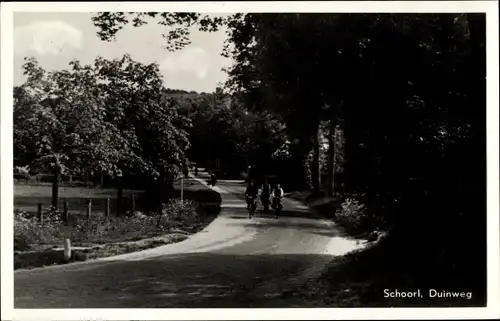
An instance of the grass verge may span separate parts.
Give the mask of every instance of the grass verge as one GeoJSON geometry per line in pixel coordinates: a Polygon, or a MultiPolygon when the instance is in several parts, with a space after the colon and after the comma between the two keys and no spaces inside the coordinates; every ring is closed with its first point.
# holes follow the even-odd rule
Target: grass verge
{"type": "Polygon", "coordinates": [[[80,248],[72,249],[72,253],[69,260],[65,260],[63,248],[49,248],[37,251],[14,252],[14,263],[15,269],[25,269],[45,266],[66,264],[100,258],[140,251],[152,248],[182,241],[188,237],[188,234],[174,233],[159,237],[127,242],[121,242],[98,245],[87,248],[80,248]]]}
{"type": "Polygon", "coordinates": [[[482,307],[486,305],[486,294],[481,282],[477,269],[458,268],[454,269],[451,264],[439,264],[437,259],[424,253],[416,253],[410,250],[404,254],[400,249],[396,250],[394,245],[396,241],[387,238],[363,250],[355,251],[333,260],[319,277],[309,282],[296,291],[284,293],[282,297],[307,302],[309,307],[446,307],[482,307]],[[401,293],[415,293],[422,294],[411,297],[401,293]]]}

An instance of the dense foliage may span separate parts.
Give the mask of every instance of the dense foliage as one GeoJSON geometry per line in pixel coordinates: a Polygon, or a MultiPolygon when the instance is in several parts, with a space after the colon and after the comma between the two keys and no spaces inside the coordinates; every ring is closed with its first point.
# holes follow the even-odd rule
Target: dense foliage
{"type": "MultiPolygon", "coordinates": [[[[448,275],[468,275],[484,285],[485,268],[486,234],[485,37],[485,15],[478,14],[239,14],[216,18],[197,14],[156,13],[100,13],[93,18],[102,39],[109,40],[128,22],[138,26],[151,20],[170,27],[165,41],[176,50],[185,46],[189,27],[197,24],[201,30],[212,31],[224,25],[228,38],[225,54],[233,58],[234,64],[229,70],[228,88],[241,96],[244,106],[250,111],[271,113],[283,120],[288,140],[287,149],[291,156],[288,169],[300,186],[320,188],[320,137],[322,121],[328,121],[331,132],[342,127],[344,143],[344,172],[346,191],[364,204],[373,226],[391,230],[400,255],[412,256],[414,260],[427,259],[437,271],[456,271],[448,275]],[[465,260],[460,253],[468,246],[475,250],[465,260]]],[[[334,167],[333,155],[329,155],[327,167],[334,167]]],[[[329,185],[334,177],[329,169],[329,185]]],[[[224,136],[235,135],[229,131],[224,136]]]]}
{"type": "Polygon", "coordinates": [[[236,95],[228,95],[219,91],[213,94],[190,94],[182,99],[178,98],[180,111],[192,121],[192,125],[189,130],[191,146],[189,153],[189,158],[201,166],[223,169],[224,173],[231,176],[238,175],[250,164],[264,166],[272,162],[272,154],[286,142],[285,128],[279,118],[266,112],[257,112],[245,110],[244,105],[236,95]]]}
{"type": "Polygon", "coordinates": [[[77,61],[72,61],[68,70],[46,72],[34,58],[27,58],[24,68],[28,81],[14,89],[14,153],[16,166],[29,166],[31,174],[49,172],[54,174],[53,205],[57,206],[58,185],[62,175],[77,175],[83,172],[92,175],[99,173],[122,180],[132,176],[143,187],[155,182],[161,182],[167,186],[171,186],[185,159],[189,141],[183,126],[189,121],[178,114],[163,86],[162,78],[156,64],[145,65],[134,61],[127,55],[121,59],[109,60],[98,57],[92,65],[83,66],[77,61]]]}

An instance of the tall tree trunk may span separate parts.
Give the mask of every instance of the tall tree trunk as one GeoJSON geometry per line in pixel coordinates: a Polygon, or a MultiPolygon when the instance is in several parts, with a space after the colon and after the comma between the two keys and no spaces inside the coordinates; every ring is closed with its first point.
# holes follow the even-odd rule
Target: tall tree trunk
{"type": "Polygon", "coordinates": [[[305,153],[302,158],[301,163],[301,168],[303,172],[304,179],[303,184],[304,184],[306,189],[310,190],[313,189],[312,175],[311,170],[309,158],[309,154],[305,153]]]}
{"type": "Polygon", "coordinates": [[[328,151],[328,155],[327,164],[328,168],[327,191],[327,196],[333,196],[335,191],[335,135],[336,123],[331,119],[329,123],[328,138],[328,144],[329,146],[328,151]]]}
{"type": "Polygon", "coordinates": [[[95,175],[91,175],[91,181],[93,185],[93,188],[96,188],[99,184],[99,177],[96,176],[99,174],[93,174],[95,175]]]}
{"type": "Polygon", "coordinates": [[[320,143],[320,127],[318,123],[313,136],[313,156],[312,167],[311,171],[313,176],[312,179],[313,188],[315,193],[319,192],[321,188],[321,169],[320,158],[321,154],[320,143]]]}
{"type": "Polygon", "coordinates": [[[292,162],[292,168],[291,172],[293,173],[291,178],[293,178],[290,182],[293,186],[294,189],[306,189],[311,190],[313,187],[311,177],[312,179],[309,157],[309,153],[311,149],[310,141],[303,139],[297,138],[298,142],[293,144],[291,148],[292,162]]]}
{"type": "Polygon", "coordinates": [[[100,185],[102,189],[104,186],[104,173],[102,172],[100,172],[100,185]]]}
{"type": "Polygon", "coordinates": [[[56,207],[57,209],[58,205],[58,200],[59,186],[61,170],[60,166],[58,164],[54,167],[53,171],[53,175],[52,194],[52,206],[56,207]]]}
{"type": "Polygon", "coordinates": [[[165,201],[171,199],[175,194],[175,186],[174,188],[175,178],[176,178],[173,172],[168,172],[166,173],[162,173],[160,178],[159,181],[159,195],[160,199],[165,200],[165,201]]]}

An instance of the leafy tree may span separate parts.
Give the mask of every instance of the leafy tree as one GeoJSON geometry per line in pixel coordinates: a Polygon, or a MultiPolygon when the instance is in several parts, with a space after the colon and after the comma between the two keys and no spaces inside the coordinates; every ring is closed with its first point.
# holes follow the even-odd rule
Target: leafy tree
{"type": "MultiPolygon", "coordinates": [[[[484,135],[484,75],[483,54],[473,55],[473,44],[466,15],[443,15],[379,15],[367,18],[367,28],[358,32],[367,40],[360,48],[362,58],[356,63],[359,79],[350,83],[346,80],[346,86],[362,92],[362,96],[345,87],[346,106],[345,110],[346,164],[348,190],[358,193],[377,225],[391,229],[391,234],[395,239],[394,245],[402,255],[400,260],[425,270],[448,271],[448,277],[469,274],[472,286],[483,284],[485,256],[485,214],[484,135]],[[464,261],[460,252],[465,246],[465,242],[479,250],[464,261]],[[420,264],[426,258],[426,268],[420,264]],[[482,263],[470,265],[472,261],[482,263]]],[[[478,34],[479,44],[484,40],[484,34],[478,34]]]]}
{"type": "Polygon", "coordinates": [[[143,186],[151,186],[148,182],[155,181],[159,185],[171,186],[186,157],[185,153],[189,145],[187,134],[182,128],[190,125],[189,121],[179,115],[164,87],[157,64],[146,65],[135,62],[128,56],[110,61],[98,57],[93,65],[82,66],[78,61],[71,61],[69,70],[47,72],[40,67],[34,58],[27,59],[24,68],[28,77],[25,84],[15,88],[14,129],[16,162],[20,165],[29,165],[37,172],[51,171],[54,175],[53,194],[53,205],[57,205],[58,186],[61,175],[79,172],[103,173],[112,177],[118,176],[143,178],[143,186]]]}
{"type": "Polygon", "coordinates": [[[36,103],[35,98],[30,93],[25,86],[15,86],[13,91],[14,103],[13,117],[14,123],[13,131],[14,145],[14,164],[16,165],[25,166],[31,163],[31,160],[35,159],[36,155],[34,146],[34,142],[31,138],[35,133],[33,128],[29,126],[22,126],[21,124],[26,123],[31,118],[35,111],[36,103]]]}
{"type": "Polygon", "coordinates": [[[15,88],[14,111],[14,126],[15,156],[19,165],[29,165],[36,172],[44,172],[49,171],[54,175],[52,195],[52,205],[57,207],[59,182],[62,175],[74,172],[81,169],[113,172],[116,168],[122,142],[115,127],[103,121],[104,106],[102,102],[102,93],[96,89],[96,84],[89,68],[80,66],[78,62],[71,62],[71,70],[47,72],[39,66],[35,58],[27,58],[23,67],[27,80],[25,84],[15,88]]]}
{"type": "Polygon", "coordinates": [[[193,12],[189,13],[155,12],[98,12],[92,18],[93,25],[98,28],[97,34],[103,41],[110,41],[115,39],[117,33],[125,26],[129,24],[135,27],[140,27],[154,21],[159,25],[169,28],[168,32],[161,34],[165,40],[164,46],[166,50],[173,51],[178,50],[183,48],[191,43],[189,38],[190,32],[190,27],[197,26],[201,31],[211,32],[219,30],[221,26],[226,24],[232,20],[233,15],[225,16],[211,16],[193,12]]]}
{"type": "Polygon", "coordinates": [[[217,159],[222,167],[230,174],[238,174],[250,164],[264,164],[272,160],[272,154],[284,141],[284,128],[280,120],[268,113],[258,113],[247,110],[244,105],[236,95],[227,95],[220,92],[212,94],[189,94],[177,97],[175,103],[179,108],[179,112],[192,120],[192,126],[188,129],[191,145],[189,152],[190,159],[206,166],[211,166],[217,159]]]}
{"type": "Polygon", "coordinates": [[[98,35],[104,40],[110,41],[127,23],[137,27],[153,21],[161,25],[170,27],[165,35],[166,47],[170,50],[179,50],[189,43],[189,28],[196,25],[203,31],[215,31],[226,25],[228,38],[222,55],[233,58],[235,64],[227,70],[229,77],[227,85],[232,91],[243,94],[246,108],[256,110],[269,110],[282,116],[287,125],[288,134],[292,137],[291,145],[293,171],[304,174],[298,177],[298,189],[303,185],[319,189],[321,172],[320,168],[319,123],[321,119],[336,119],[336,109],[324,110],[325,103],[335,107],[339,102],[338,98],[331,104],[331,95],[332,81],[326,81],[317,75],[328,69],[336,60],[329,57],[339,56],[335,46],[328,48],[330,52],[320,55],[316,53],[325,51],[325,43],[332,43],[328,39],[332,34],[331,28],[338,17],[329,15],[297,14],[247,14],[237,13],[226,16],[211,16],[194,13],[98,13],[93,18],[94,25],[99,28],[98,35]],[[315,174],[312,178],[309,157],[310,151],[314,146],[313,170],[315,174]]]}
{"type": "Polygon", "coordinates": [[[161,195],[167,195],[164,188],[171,189],[174,181],[181,169],[186,159],[186,152],[189,146],[188,133],[182,128],[187,128],[191,125],[186,118],[179,114],[174,102],[163,85],[163,80],[157,64],[144,64],[133,61],[128,54],[120,59],[108,60],[98,57],[94,63],[95,74],[106,94],[104,103],[107,107],[107,112],[104,119],[118,128],[123,139],[129,143],[130,150],[126,158],[121,158],[120,167],[123,171],[124,178],[131,177],[135,182],[139,181],[141,186],[157,194],[158,199],[161,195]]]}

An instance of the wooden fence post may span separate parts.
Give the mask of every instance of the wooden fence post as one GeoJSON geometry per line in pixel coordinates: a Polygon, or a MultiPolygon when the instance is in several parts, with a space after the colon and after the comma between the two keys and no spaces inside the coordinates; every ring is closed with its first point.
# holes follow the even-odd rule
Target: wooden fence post
{"type": "Polygon", "coordinates": [[[160,227],[161,219],[162,219],[163,209],[163,204],[162,202],[159,206],[158,211],[158,218],[156,226],[159,227],[160,227]]]}
{"type": "Polygon", "coordinates": [[[131,197],[131,214],[133,215],[135,213],[136,209],[135,198],[135,194],[132,194],[131,197]]]}
{"type": "Polygon", "coordinates": [[[42,203],[38,203],[37,218],[38,216],[39,223],[43,224],[43,216],[42,203]]]}
{"type": "Polygon", "coordinates": [[[109,217],[110,211],[110,200],[111,199],[107,198],[105,200],[105,218],[107,219],[109,217]]]}
{"type": "Polygon", "coordinates": [[[184,195],[184,178],[185,177],[181,176],[181,184],[180,197],[181,203],[183,203],[184,195]]]}
{"type": "Polygon", "coordinates": [[[91,198],[88,198],[87,203],[87,219],[90,220],[92,207],[92,202],[91,198]]]}
{"type": "Polygon", "coordinates": [[[64,201],[63,204],[63,218],[62,218],[64,223],[67,225],[68,225],[69,218],[68,217],[68,201],[64,201]]]}

